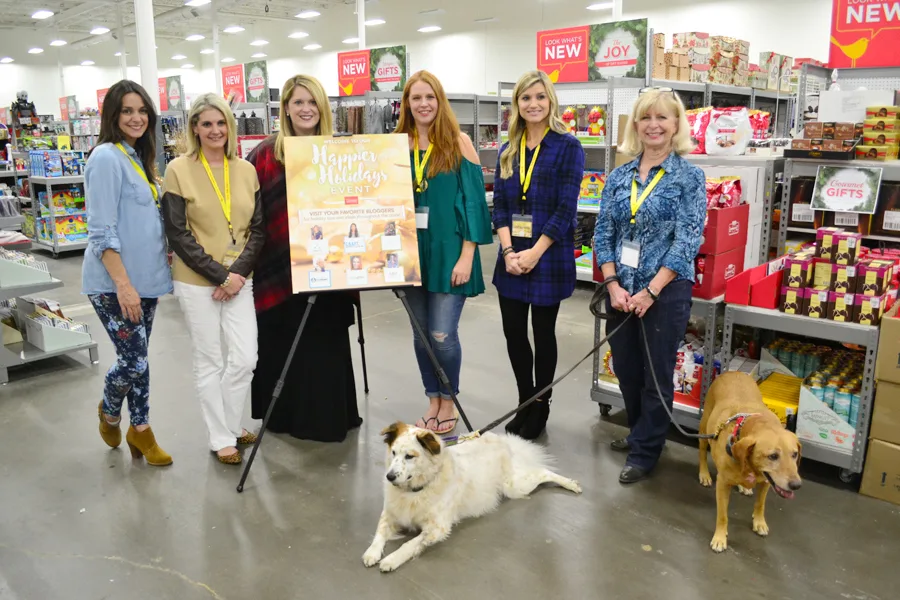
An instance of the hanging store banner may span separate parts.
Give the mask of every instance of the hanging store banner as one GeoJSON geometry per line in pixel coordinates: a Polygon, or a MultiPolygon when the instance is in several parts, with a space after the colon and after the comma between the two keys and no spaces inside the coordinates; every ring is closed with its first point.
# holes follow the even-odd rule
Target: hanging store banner
{"type": "Polygon", "coordinates": [[[378,134],[342,137],[296,136],[285,138],[285,162],[293,292],[372,289],[416,285],[422,285],[417,238],[417,217],[410,173],[410,156],[407,134],[378,134]]]}
{"type": "Polygon", "coordinates": [[[70,117],[69,118],[68,105],[68,97],[60,97],[59,100],[60,116],[62,121],[68,121],[70,117]]]}
{"type": "Polygon", "coordinates": [[[247,103],[268,103],[269,99],[269,81],[266,61],[258,61],[244,64],[244,78],[246,89],[245,97],[247,103]]]}
{"type": "Polygon", "coordinates": [[[159,107],[160,111],[165,111],[169,110],[168,105],[167,91],[166,78],[162,77],[158,79],[158,87],[159,107]]]}
{"type": "Polygon", "coordinates": [[[160,109],[162,110],[179,111],[184,110],[184,95],[180,76],[172,76],[164,78],[167,109],[160,109]]]}
{"type": "Polygon", "coordinates": [[[833,0],[832,25],[831,29],[829,67],[834,68],[893,67],[900,66],[900,53],[897,49],[900,45],[900,0],[833,0]]]}
{"type": "Polygon", "coordinates": [[[246,103],[246,98],[244,80],[244,65],[231,65],[222,68],[222,80],[224,97],[227,99],[233,94],[235,103],[246,103]]]}
{"type": "Polygon", "coordinates": [[[875,210],[883,172],[883,168],[859,167],[845,167],[819,166],[813,193],[811,206],[813,210],[860,213],[872,215],[875,210]]]}
{"type": "Polygon", "coordinates": [[[537,32],[537,68],[545,72],[553,82],[574,82],[601,81],[613,77],[644,78],[646,74],[648,19],[627,20],[566,29],[537,32]]]}
{"type": "Polygon", "coordinates": [[[102,108],[104,101],[105,97],[110,89],[106,88],[100,89],[96,91],[98,107],[98,112],[102,113],[102,108]]]}
{"type": "Polygon", "coordinates": [[[354,96],[363,95],[368,91],[386,92],[403,90],[407,78],[406,59],[406,46],[393,46],[391,47],[377,48],[338,53],[339,89],[339,96],[354,96]]]}

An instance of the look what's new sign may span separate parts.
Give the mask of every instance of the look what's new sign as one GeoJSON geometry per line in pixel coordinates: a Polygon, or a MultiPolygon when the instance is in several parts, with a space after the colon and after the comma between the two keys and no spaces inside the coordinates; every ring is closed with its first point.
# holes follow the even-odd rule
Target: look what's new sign
{"type": "Polygon", "coordinates": [[[610,77],[623,77],[644,78],[646,74],[647,19],[639,19],[537,32],[537,68],[545,72],[553,82],[581,82],[606,79],[610,77]]]}
{"type": "Polygon", "coordinates": [[[354,96],[363,95],[368,91],[402,91],[407,79],[406,45],[369,49],[338,53],[339,96],[354,96]]]}
{"type": "Polygon", "coordinates": [[[833,6],[829,68],[890,67],[900,66],[900,0],[833,0],[833,6]]]}

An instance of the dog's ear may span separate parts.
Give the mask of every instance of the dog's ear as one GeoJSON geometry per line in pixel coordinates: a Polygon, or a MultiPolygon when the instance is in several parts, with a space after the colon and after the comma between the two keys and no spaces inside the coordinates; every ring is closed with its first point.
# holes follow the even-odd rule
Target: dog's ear
{"type": "Polygon", "coordinates": [[[389,446],[391,446],[403,430],[405,426],[402,422],[398,421],[381,430],[381,434],[384,438],[384,442],[389,446]]]}
{"type": "Polygon", "coordinates": [[[422,447],[433,455],[438,455],[441,451],[441,445],[440,441],[436,435],[429,431],[425,431],[417,433],[417,438],[422,447]]]}
{"type": "Polygon", "coordinates": [[[755,441],[750,437],[745,437],[737,442],[732,449],[732,454],[737,461],[741,468],[741,472],[742,478],[749,480],[754,479],[755,475],[752,462],[753,454],[755,447],[755,441]]]}
{"type": "Polygon", "coordinates": [[[796,463],[799,469],[799,467],[802,456],[802,445],[798,440],[797,447],[797,456],[796,463]]]}

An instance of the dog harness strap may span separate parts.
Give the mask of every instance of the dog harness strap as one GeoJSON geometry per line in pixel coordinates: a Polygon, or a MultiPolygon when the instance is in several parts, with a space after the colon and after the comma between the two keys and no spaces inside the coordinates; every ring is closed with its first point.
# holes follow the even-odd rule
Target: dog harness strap
{"type": "Polygon", "coordinates": [[[735,415],[723,423],[721,428],[724,429],[730,422],[734,421],[734,425],[732,432],[726,445],[726,452],[728,456],[733,458],[732,449],[733,445],[739,441],[742,427],[746,419],[751,416],[755,416],[759,413],[741,413],[736,415],[735,415]]]}

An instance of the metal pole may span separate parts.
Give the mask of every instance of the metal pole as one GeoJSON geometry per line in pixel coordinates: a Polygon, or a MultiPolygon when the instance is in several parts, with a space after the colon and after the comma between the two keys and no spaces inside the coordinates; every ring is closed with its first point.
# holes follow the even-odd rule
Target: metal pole
{"type": "Polygon", "coordinates": [[[65,82],[63,65],[61,55],[62,55],[62,51],[58,49],[57,51],[58,63],[58,72],[60,84],[59,92],[59,96],[61,97],[65,96],[65,82]]]}
{"type": "Polygon", "coordinates": [[[121,3],[116,3],[116,11],[119,40],[119,62],[121,70],[121,75],[122,79],[127,79],[127,62],[126,57],[125,34],[122,15],[121,3]]]}
{"type": "Polygon", "coordinates": [[[613,0],[613,10],[612,8],[613,13],[612,15],[614,20],[618,20],[622,18],[623,8],[623,0],[613,0]]]}
{"type": "Polygon", "coordinates": [[[358,38],[358,49],[362,50],[366,48],[365,17],[365,0],[357,0],[356,3],[358,38]]]}
{"type": "Polygon", "coordinates": [[[158,112],[160,109],[159,103],[157,58],[155,44],[155,27],[152,0],[134,0],[134,7],[138,52],[138,58],[140,69],[141,84],[153,100],[158,112]]]}
{"type": "Polygon", "coordinates": [[[221,96],[223,93],[223,88],[221,68],[219,32],[216,5],[216,0],[212,0],[210,7],[212,14],[212,29],[213,51],[214,69],[217,93],[221,96]]]}

